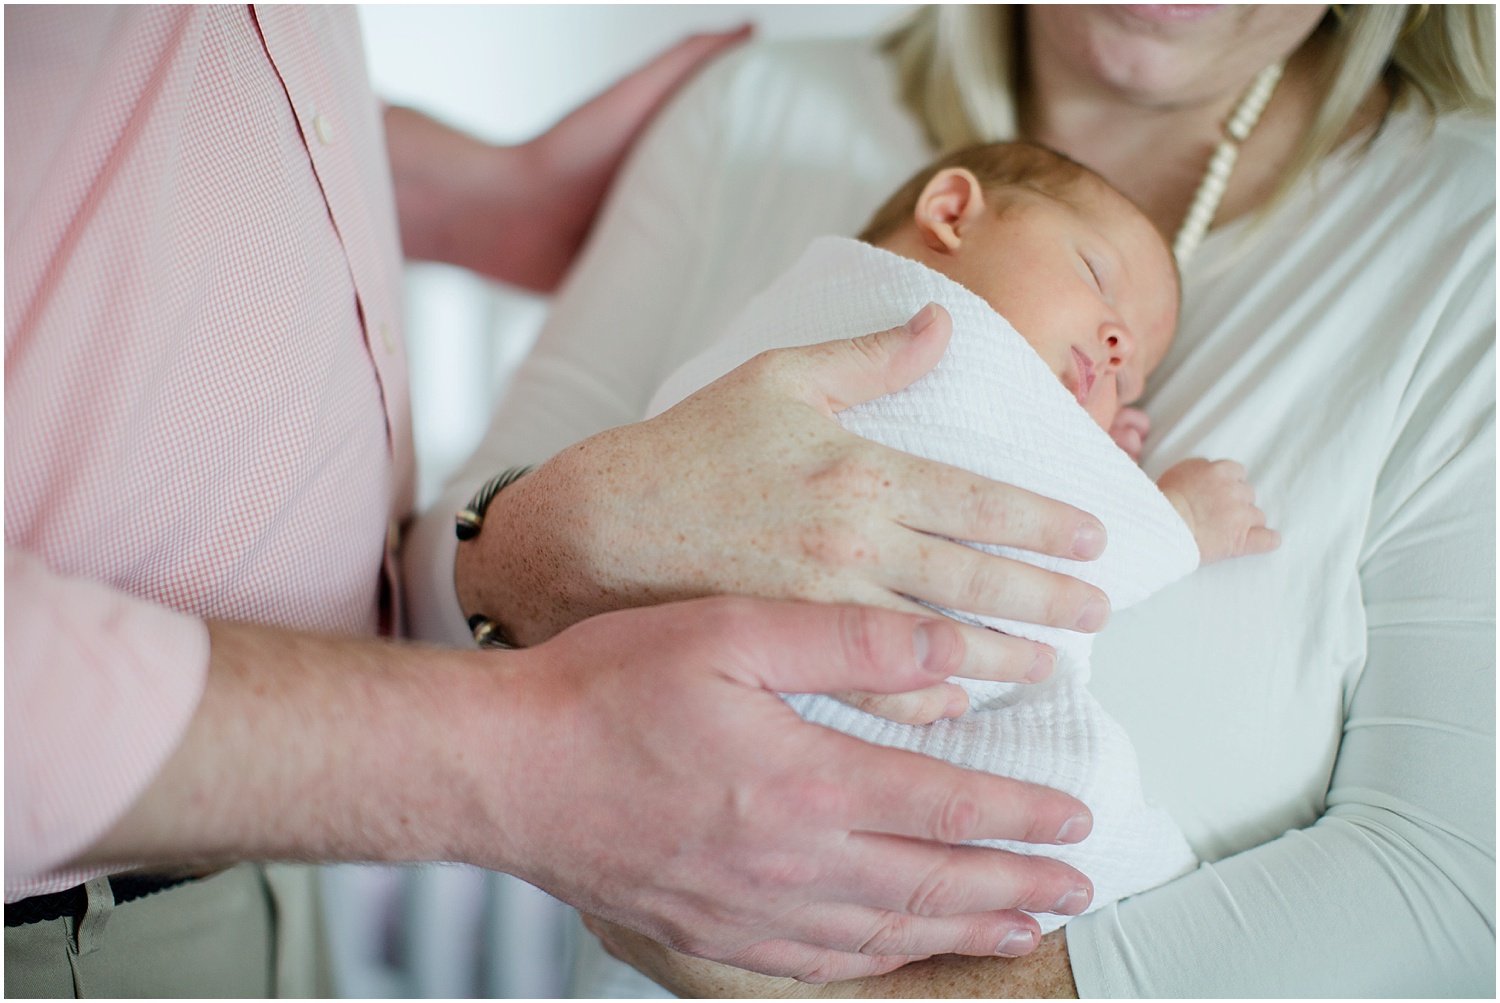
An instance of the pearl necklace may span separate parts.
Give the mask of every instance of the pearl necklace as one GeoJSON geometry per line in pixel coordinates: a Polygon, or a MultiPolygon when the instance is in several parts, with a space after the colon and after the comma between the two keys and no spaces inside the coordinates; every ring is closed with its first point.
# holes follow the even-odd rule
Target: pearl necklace
{"type": "Polygon", "coordinates": [[[1226,135],[1218,144],[1173,244],[1173,252],[1180,268],[1193,255],[1213,221],[1238,158],[1240,144],[1247,139],[1258,122],[1283,73],[1284,63],[1278,62],[1266,67],[1257,75],[1233,112],[1225,129],[1226,135]]]}

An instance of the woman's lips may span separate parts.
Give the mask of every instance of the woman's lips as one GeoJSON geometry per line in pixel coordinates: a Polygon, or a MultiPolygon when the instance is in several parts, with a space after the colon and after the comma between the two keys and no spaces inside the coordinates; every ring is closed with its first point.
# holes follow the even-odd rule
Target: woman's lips
{"type": "Polygon", "coordinates": [[[1213,16],[1226,5],[1148,5],[1126,4],[1119,6],[1119,10],[1139,19],[1159,23],[1179,23],[1195,21],[1213,16]]]}
{"type": "Polygon", "coordinates": [[[1074,359],[1076,384],[1072,389],[1080,405],[1086,405],[1089,396],[1096,379],[1093,361],[1076,347],[1071,349],[1074,359]]]}

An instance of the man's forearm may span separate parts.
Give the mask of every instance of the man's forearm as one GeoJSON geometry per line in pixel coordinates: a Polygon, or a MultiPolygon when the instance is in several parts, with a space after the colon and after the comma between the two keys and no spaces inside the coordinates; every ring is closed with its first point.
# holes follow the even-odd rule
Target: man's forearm
{"type": "MultiPolygon", "coordinates": [[[[211,625],[211,661],[205,693],[183,742],[132,809],[77,863],[171,865],[254,859],[341,860],[459,860],[468,848],[454,820],[472,819],[481,809],[472,789],[474,757],[496,755],[505,738],[504,705],[492,696],[507,669],[504,656],[314,636],[236,624],[211,625]],[[464,726],[480,707],[492,720],[482,731],[464,726]],[[465,748],[461,736],[484,735],[487,749],[465,748]]],[[[496,825],[488,832],[494,846],[504,846],[504,827],[496,825]]]]}
{"type": "Polygon", "coordinates": [[[568,115],[541,136],[518,146],[490,146],[412,110],[392,106],[384,117],[403,247],[409,257],[457,264],[493,278],[543,293],[556,289],[581,247],[626,154],[657,109],[705,62],[748,37],[748,27],[729,32],[691,36],[568,115]]]}
{"type": "Polygon", "coordinates": [[[252,859],[461,861],[515,874],[566,901],[699,954],[783,974],[813,973],[834,959],[849,976],[872,971],[855,948],[880,938],[898,955],[971,948],[988,954],[1009,941],[1019,922],[1001,910],[1042,909],[1087,897],[1087,879],[1059,862],[950,845],[973,839],[1074,840],[1089,829],[1086,808],[1067,796],[855,741],[801,721],[775,693],[865,686],[878,692],[916,689],[953,674],[969,656],[963,633],[947,621],[868,609],[721,598],[597,616],[523,652],[455,652],[234,625],[213,625],[208,686],[181,744],[130,811],[78,864],[176,866],[252,859]],[[925,912],[891,924],[884,909],[906,913],[913,901],[925,912]]]}
{"type": "Polygon", "coordinates": [[[386,110],[384,122],[403,248],[406,257],[455,264],[498,279],[533,288],[549,288],[546,282],[528,276],[522,222],[539,172],[528,146],[494,147],[412,109],[393,106],[386,110]]]}
{"type": "Polygon", "coordinates": [[[1059,930],[1043,937],[1035,952],[1019,958],[984,958],[943,955],[911,964],[886,975],[833,984],[814,994],[829,998],[1077,998],[1078,993],[1071,973],[1065,931],[1059,930]]]}
{"type": "Polygon", "coordinates": [[[678,996],[686,998],[863,999],[890,998],[1077,998],[1064,929],[1045,935],[1034,952],[1018,958],[941,955],[905,964],[881,974],[814,985],[789,978],[776,978],[678,953],[627,930],[585,915],[585,925],[605,943],[608,950],[678,996]]]}
{"type": "Polygon", "coordinates": [[[575,115],[550,132],[518,146],[489,145],[409,108],[390,107],[384,121],[403,248],[406,257],[458,265],[488,277],[537,292],[554,291],[580,249],[623,156],[630,134],[613,137],[619,149],[598,149],[578,138],[579,132],[608,135],[618,129],[618,123],[592,123],[575,115]]]}

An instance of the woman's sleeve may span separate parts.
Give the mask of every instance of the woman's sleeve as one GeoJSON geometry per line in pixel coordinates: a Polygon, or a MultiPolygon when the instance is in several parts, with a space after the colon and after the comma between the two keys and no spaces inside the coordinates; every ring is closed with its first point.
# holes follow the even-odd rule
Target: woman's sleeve
{"type": "Polygon", "coordinates": [[[479,447],[433,505],[409,531],[403,557],[410,631],[415,638],[464,644],[470,639],[452,589],[454,557],[453,515],[483,482],[507,466],[539,463],[591,434],[642,419],[648,400],[665,374],[662,360],[680,334],[695,292],[695,266],[713,237],[712,221],[702,217],[719,150],[718,127],[728,76],[739,57],[736,52],[710,66],[669,104],[632,152],[584,250],[553,305],[537,344],[516,374],[479,447]]]}
{"type": "Polygon", "coordinates": [[[1076,920],[1067,928],[1069,952],[1080,996],[1481,996],[1494,996],[1495,634],[1494,256],[1492,251],[1465,284],[1407,389],[1375,493],[1360,571],[1367,621],[1367,649],[1363,672],[1346,687],[1344,731],[1323,814],[1314,825],[1199,869],[1172,883],[1076,920]]]}

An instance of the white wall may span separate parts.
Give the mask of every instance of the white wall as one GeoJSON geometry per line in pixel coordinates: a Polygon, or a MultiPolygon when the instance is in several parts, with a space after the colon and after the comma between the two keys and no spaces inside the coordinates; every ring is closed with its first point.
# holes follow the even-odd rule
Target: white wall
{"type": "MultiPolygon", "coordinates": [[[[410,105],[494,142],[521,142],[685,34],[755,22],[761,38],[869,34],[912,5],[553,5],[365,5],[360,9],[371,76],[376,92],[390,102],[410,105]]],[[[565,990],[569,926],[556,902],[513,879],[464,867],[444,866],[407,869],[340,867],[325,871],[330,934],[343,994],[354,996],[554,996],[565,990]]],[[[407,323],[421,502],[430,500],[445,477],[476,445],[496,396],[544,321],[547,300],[489,284],[458,269],[426,264],[408,266],[407,323]]]]}
{"type": "Polygon", "coordinates": [[[686,34],[755,24],[760,38],[856,35],[872,31],[913,5],[805,4],[764,5],[710,4],[638,5],[544,4],[540,5],[362,5],[361,12],[371,78],[376,91],[390,101],[413,104],[493,142],[518,142],[536,135],[569,110],[686,34]]]}

